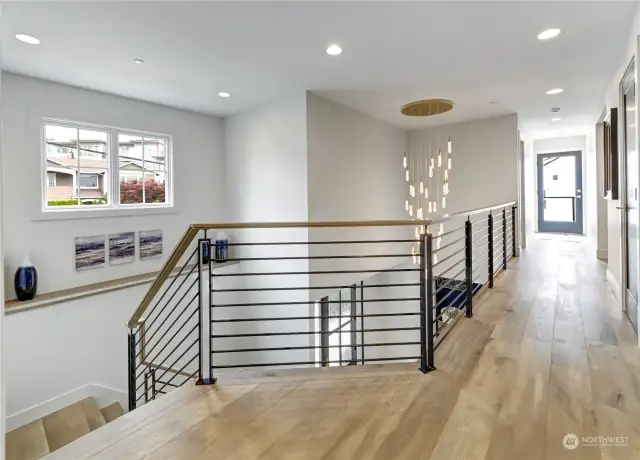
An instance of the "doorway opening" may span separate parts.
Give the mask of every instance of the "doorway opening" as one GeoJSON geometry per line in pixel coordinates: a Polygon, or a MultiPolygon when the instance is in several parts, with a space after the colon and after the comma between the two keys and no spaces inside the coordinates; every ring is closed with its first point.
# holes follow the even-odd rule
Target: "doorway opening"
{"type": "Polygon", "coordinates": [[[538,199],[538,231],[545,233],[564,233],[583,234],[582,154],[581,150],[566,152],[541,154],[537,155],[538,199]]]}

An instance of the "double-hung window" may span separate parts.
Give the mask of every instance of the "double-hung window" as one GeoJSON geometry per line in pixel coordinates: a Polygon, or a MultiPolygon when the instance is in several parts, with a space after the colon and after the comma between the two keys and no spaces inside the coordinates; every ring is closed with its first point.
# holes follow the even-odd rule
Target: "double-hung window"
{"type": "Polygon", "coordinates": [[[171,158],[171,136],[154,134],[132,130],[50,120],[45,120],[43,124],[43,138],[42,211],[106,209],[145,208],[172,207],[171,158]]]}

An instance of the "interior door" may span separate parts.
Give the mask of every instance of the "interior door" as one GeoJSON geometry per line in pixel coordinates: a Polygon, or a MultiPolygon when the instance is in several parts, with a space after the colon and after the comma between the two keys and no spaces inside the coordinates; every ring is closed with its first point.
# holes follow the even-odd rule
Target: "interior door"
{"type": "Polygon", "coordinates": [[[582,155],[580,151],[564,152],[543,154],[537,155],[538,195],[538,232],[583,234],[582,169],[582,155]]]}
{"type": "Polygon", "coordinates": [[[638,203],[639,173],[636,126],[637,112],[635,81],[635,61],[632,61],[621,82],[622,150],[622,156],[624,163],[624,200],[622,208],[624,214],[623,221],[624,259],[623,276],[625,283],[625,298],[624,309],[637,332],[638,330],[638,284],[640,248],[639,240],[638,203]]]}

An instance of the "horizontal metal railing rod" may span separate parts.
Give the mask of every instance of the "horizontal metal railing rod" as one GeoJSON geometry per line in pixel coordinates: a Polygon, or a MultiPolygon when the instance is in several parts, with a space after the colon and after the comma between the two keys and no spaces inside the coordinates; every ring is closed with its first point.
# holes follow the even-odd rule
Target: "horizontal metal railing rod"
{"type": "MultiPolygon", "coordinates": [[[[491,211],[497,209],[501,209],[505,207],[515,205],[516,201],[511,201],[513,202],[509,202],[497,205],[479,209],[475,209],[452,214],[446,217],[430,221],[431,225],[438,223],[442,223],[456,218],[463,217],[467,217],[491,211]]],[[[418,223],[413,225],[419,225],[418,223]]]]}
{"type": "MultiPolygon", "coordinates": [[[[189,257],[176,276],[174,277],[161,296],[151,309],[148,315],[146,315],[146,319],[151,318],[156,309],[160,304],[164,298],[171,289],[177,280],[177,279],[181,277],[183,272],[190,262],[193,257],[197,252],[197,247],[189,257]]],[[[197,265],[193,265],[189,274],[185,276],[184,282],[192,273],[196,266],[197,265]]],[[[169,303],[169,300],[165,306],[169,303]]]]}
{"type": "Polygon", "coordinates": [[[487,238],[486,234],[474,240],[473,241],[473,247],[475,247],[475,244],[478,242],[482,241],[486,242],[483,244],[488,244],[487,238]]]}
{"type": "MultiPolygon", "coordinates": [[[[179,357],[175,359],[175,360],[172,364],[167,367],[172,370],[176,364],[196,345],[197,345],[200,339],[196,339],[193,343],[186,348],[179,357]]],[[[177,371],[174,375],[169,381],[171,381],[178,375],[186,368],[186,364],[184,367],[177,371]]],[[[165,370],[161,375],[157,377],[157,380],[160,380],[167,374],[168,370],[165,370]]],[[[187,362],[187,364],[191,363],[195,358],[199,356],[199,349],[194,358],[187,362]]],[[[136,388],[136,392],[139,390],[140,386],[136,388]]]]}
{"type": "Polygon", "coordinates": [[[434,233],[434,237],[444,237],[448,235],[456,232],[465,229],[465,225],[461,226],[443,233],[439,235],[435,235],[434,233]]]}
{"type": "Polygon", "coordinates": [[[254,273],[256,272],[248,273],[222,274],[214,274],[211,276],[218,278],[222,277],[245,276],[268,276],[291,275],[307,275],[330,274],[366,273],[381,273],[404,272],[416,272],[421,270],[418,267],[413,269],[380,269],[376,270],[372,269],[366,270],[347,270],[325,271],[294,272],[270,272],[254,273]]]}
{"type": "Polygon", "coordinates": [[[450,332],[457,323],[464,315],[462,314],[462,310],[453,318],[449,320],[439,331],[435,332],[435,337],[434,338],[438,340],[434,346],[434,349],[437,349],[439,345],[443,342],[444,339],[450,332]]]}
{"type": "MultiPolygon", "coordinates": [[[[317,316],[294,316],[290,317],[275,317],[253,318],[215,319],[217,320],[211,320],[212,323],[230,323],[251,322],[276,321],[299,320],[310,320],[321,319],[317,316]]],[[[398,313],[390,313],[350,315],[341,315],[323,316],[322,319],[342,319],[349,320],[352,318],[386,317],[419,316],[420,312],[402,312],[398,313]]]]}
{"type": "MultiPolygon", "coordinates": [[[[260,333],[232,334],[212,334],[210,338],[218,339],[248,337],[259,337],[282,336],[311,335],[320,334],[316,331],[297,331],[295,332],[282,332],[260,333]]],[[[400,327],[396,328],[381,328],[361,330],[349,330],[350,333],[386,332],[399,331],[407,331],[420,330],[420,327],[400,327]]]]}
{"type": "MultiPolygon", "coordinates": [[[[317,286],[295,287],[284,287],[262,288],[245,288],[223,289],[212,289],[212,292],[218,293],[233,292],[254,292],[277,291],[294,291],[301,290],[299,291],[318,290],[333,290],[337,291],[353,287],[353,285],[339,285],[337,286],[317,286]]],[[[394,284],[382,284],[360,285],[356,286],[359,288],[380,288],[403,287],[420,286],[420,283],[396,283],[394,284]]]]}
{"type": "Polygon", "coordinates": [[[459,267],[460,264],[464,262],[464,258],[463,258],[454,263],[445,270],[444,271],[434,275],[437,277],[441,277],[440,278],[444,277],[445,274],[449,273],[449,272],[457,267],[459,267]]]}
{"type": "Polygon", "coordinates": [[[478,254],[481,249],[488,248],[488,241],[485,241],[485,243],[481,245],[475,246],[477,245],[473,245],[473,250],[472,255],[474,256],[473,258],[475,259],[475,255],[478,254]]]}
{"type": "Polygon", "coordinates": [[[230,258],[226,260],[230,262],[237,261],[267,261],[290,260],[322,260],[331,259],[329,260],[338,259],[359,259],[382,258],[399,258],[412,257],[413,254],[407,253],[401,254],[380,254],[358,255],[347,255],[339,256],[341,255],[318,256],[303,256],[281,257],[260,257],[238,258],[230,258]]]}
{"type": "Polygon", "coordinates": [[[389,240],[347,240],[325,241],[294,241],[272,242],[229,242],[227,246],[278,246],[301,245],[321,245],[344,244],[369,244],[392,243],[415,243],[415,239],[391,239],[389,240]]]}
{"type": "MultiPolygon", "coordinates": [[[[433,322],[434,324],[438,322],[440,320],[447,314],[446,310],[442,310],[440,314],[435,317],[433,322]]],[[[458,310],[461,309],[455,306],[454,306],[454,308],[458,310]]]]}
{"type": "MultiPolygon", "coordinates": [[[[154,357],[149,359],[146,368],[149,368],[151,363],[160,356],[177,335],[195,315],[199,311],[196,309],[185,321],[183,324],[165,344],[161,350],[154,357]]],[[[197,323],[185,336],[185,338],[191,335],[197,329],[199,325],[197,323]]],[[[157,342],[147,354],[148,357],[159,344],[161,342],[157,342]]],[[[136,367],[136,372],[140,366],[144,364],[143,360],[136,367]]],[[[181,342],[178,346],[182,343],[181,342]]]]}
{"type": "Polygon", "coordinates": [[[476,233],[485,232],[485,235],[488,228],[488,226],[485,226],[481,228],[473,231],[472,234],[475,235],[476,233]]]}
{"type": "MultiPolygon", "coordinates": [[[[233,349],[218,349],[210,351],[212,354],[233,353],[258,352],[271,351],[283,351],[306,350],[322,349],[341,348],[345,347],[347,345],[311,345],[307,346],[274,347],[253,348],[233,349]]],[[[368,343],[364,344],[364,348],[373,347],[398,346],[420,345],[422,342],[390,342],[386,343],[368,343]]],[[[319,335],[322,333],[318,332],[316,333],[319,335]]]]}
{"type": "MultiPolygon", "coordinates": [[[[456,302],[464,295],[466,295],[466,291],[459,291],[459,293],[453,300],[449,302],[450,304],[455,305],[456,302]]],[[[457,291],[453,291],[451,293],[455,292],[457,291]]],[[[455,308],[457,308],[456,306],[455,308]]]]}
{"type": "Polygon", "coordinates": [[[445,249],[455,245],[460,242],[464,242],[464,236],[460,238],[455,240],[454,240],[451,242],[432,251],[434,254],[445,249]]]}
{"type": "MultiPolygon", "coordinates": [[[[308,366],[322,364],[339,364],[343,365],[349,362],[349,360],[342,359],[344,360],[330,361],[331,360],[321,361],[287,362],[265,363],[238,364],[224,365],[218,365],[212,366],[212,369],[246,368],[280,366],[292,366],[303,365],[308,366]]],[[[421,356],[407,356],[405,357],[368,358],[361,358],[353,361],[357,361],[362,363],[373,362],[396,361],[408,361],[419,360],[421,356]]]]}
{"type": "MultiPolygon", "coordinates": [[[[199,354],[195,356],[184,365],[180,370],[180,372],[184,371],[185,368],[192,363],[195,359],[199,358],[199,354]]],[[[191,376],[180,384],[180,386],[184,385],[186,382],[195,377],[195,376],[199,371],[200,370],[196,370],[191,376]]],[[[169,383],[179,375],[178,373],[173,375],[174,376],[170,378],[167,383],[169,383]]],[[[161,387],[156,391],[161,391],[165,388],[166,384],[165,385],[161,387]]]]}
{"type": "Polygon", "coordinates": [[[174,384],[175,383],[166,382],[158,380],[156,380],[156,384],[164,384],[175,388],[179,388],[180,385],[174,384]]]}
{"type": "Polygon", "coordinates": [[[438,261],[437,263],[433,264],[433,268],[434,268],[449,260],[453,257],[457,255],[461,252],[465,250],[464,246],[463,248],[460,249],[443,258],[439,260],[438,261]]]}
{"type": "Polygon", "coordinates": [[[434,309],[436,309],[442,305],[446,300],[448,298],[454,293],[457,292],[465,293],[465,291],[454,291],[452,290],[439,301],[434,305],[434,309]]]}
{"type": "MultiPolygon", "coordinates": [[[[178,307],[179,307],[188,292],[187,290],[178,303],[176,303],[169,313],[158,327],[145,342],[151,342],[173,314],[178,307]]],[[[193,303],[198,297],[197,291],[193,296],[190,301],[188,301],[180,313],[176,317],[174,320],[174,324],[193,303]]],[[[141,346],[141,350],[135,355],[137,359],[143,351],[141,346]]],[[[136,344],[140,343],[143,339],[143,335],[141,334],[140,338],[136,344]]],[[[145,331],[145,336],[149,331],[148,327],[145,331]]]]}
{"type": "MultiPolygon", "coordinates": [[[[248,303],[226,304],[217,304],[213,305],[213,308],[250,307],[259,306],[273,306],[296,305],[312,305],[320,302],[318,301],[288,301],[284,302],[266,302],[248,303]]],[[[421,299],[417,297],[415,298],[390,298],[368,299],[358,300],[358,302],[372,303],[385,302],[417,301],[421,299]]],[[[329,303],[338,304],[345,303],[345,300],[327,300],[322,303],[329,303]]]]}
{"type": "Polygon", "coordinates": [[[484,262],[486,262],[487,261],[483,259],[489,252],[489,248],[487,248],[479,254],[475,252],[473,254],[473,261],[474,263],[479,261],[484,262]]]}
{"type": "Polygon", "coordinates": [[[450,285],[456,283],[454,282],[458,282],[462,281],[456,278],[461,275],[465,270],[467,268],[463,268],[462,270],[457,273],[442,286],[438,287],[440,288],[435,289],[434,294],[436,294],[450,285]]]}

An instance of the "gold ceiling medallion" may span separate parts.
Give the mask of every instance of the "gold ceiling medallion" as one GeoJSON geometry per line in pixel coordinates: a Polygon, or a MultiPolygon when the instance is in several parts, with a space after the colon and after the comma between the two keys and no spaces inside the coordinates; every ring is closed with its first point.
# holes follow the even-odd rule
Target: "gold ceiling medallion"
{"type": "Polygon", "coordinates": [[[444,99],[428,99],[426,100],[421,100],[412,102],[405,105],[401,108],[402,115],[418,117],[430,116],[445,113],[451,110],[454,105],[452,101],[444,99]]]}

